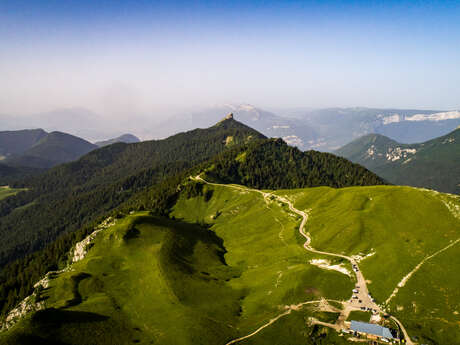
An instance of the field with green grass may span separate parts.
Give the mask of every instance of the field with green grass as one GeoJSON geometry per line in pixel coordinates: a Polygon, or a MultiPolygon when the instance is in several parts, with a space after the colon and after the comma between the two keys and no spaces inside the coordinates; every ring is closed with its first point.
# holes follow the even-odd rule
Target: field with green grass
{"type": "MultiPolygon", "coordinates": [[[[308,252],[302,246],[305,240],[298,232],[300,217],[274,198],[265,198],[259,193],[220,186],[205,185],[196,193],[182,192],[168,219],[151,216],[146,212],[138,212],[117,220],[115,225],[98,234],[86,257],[73,265],[71,271],[59,274],[40,295],[48,309],[28,316],[6,333],[0,333],[0,343],[5,344],[93,344],[96,338],[98,344],[224,344],[260,329],[254,336],[241,340],[237,344],[347,344],[346,339],[334,330],[318,325],[310,326],[311,317],[323,322],[334,323],[338,316],[337,312],[320,311],[315,303],[304,303],[327,299],[334,308],[340,308],[338,301],[349,299],[355,283],[353,278],[336,271],[323,269],[308,263],[313,259],[327,259],[332,264],[342,264],[350,270],[346,261],[308,252]],[[266,327],[262,327],[281,314],[285,314],[266,327]]],[[[360,261],[360,267],[369,282],[368,287],[380,305],[388,298],[400,280],[424,259],[460,237],[459,219],[454,216],[460,205],[457,197],[404,187],[379,186],[336,189],[322,187],[297,190],[282,190],[275,192],[293,200],[296,208],[310,211],[306,228],[312,238],[311,246],[320,250],[351,255],[371,255],[360,261]]],[[[447,344],[460,337],[459,327],[460,297],[458,290],[459,243],[429,260],[414,274],[389,303],[388,309],[405,325],[408,332],[429,344],[447,344]]]]}
{"type": "Polygon", "coordinates": [[[369,322],[372,315],[372,313],[367,311],[351,311],[348,317],[349,322],[350,321],[352,320],[365,322],[369,322]]]}
{"type": "MultiPolygon", "coordinates": [[[[17,342],[58,341],[68,344],[93,344],[96,335],[99,344],[112,344],[116,338],[120,343],[203,344],[222,344],[251,332],[285,311],[287,306],[323,298],[346,299],[354,283],[346,276],[337,272],[322,270],[307,263],[311,257],[300,245],[297,236],[298,218],[276,203],[267,204],[259,194],[238,192],[222,187],[212,189],[212,197],[180,198],[172,213],[175,220],[151,217],[144,213],[138,213],[119,220],[116,225],[99,234],[85,259],[73,265],[73,270],[59,275],[41,295],[49,309],[30,316],[2,336],[6,345],[17,342]]],[[[316,329],[292,327],[278,330],[278,337],[301,338],[304,342],[313,344],[311,339],[323,339],[325,335],[316,329]]],[[[307,315],[315,315],[313,305],[287,315],[287,319],[294,319],[303,324],[307,315]]],[[[263,344],[265,338],[272,330],[267,330],[244,342],[248,344],[263,344]]],[[[344,342],[334,335],[331,339],[337,338],[336,345],[344,342]]]]}
{"type": "MultiPolygon", "coordinates": [[[[326,188],[315,188],[302,190],[278,191],[277,194],[288,195],[299,209],[311,209],[307,227],[313,239],[312,246],[316,249],[350,255],[370,255],[360,263],[360,267],[368,281],[369,291],[380,305],[384,304],[400,281],[418,265],[424,258],[434,254],[460,238],[460,200],[459,196],[406,187],[377,186],[372,187],[336,189],[326,188]]],[[[460,243],[457,243],[426,262],[415,272],[390,302],[387,310],[405,324],[407,332],[427,344],[455,344],[454,339],[460,339],[460,279],[458,273],[460,269],[460,243]]]]}

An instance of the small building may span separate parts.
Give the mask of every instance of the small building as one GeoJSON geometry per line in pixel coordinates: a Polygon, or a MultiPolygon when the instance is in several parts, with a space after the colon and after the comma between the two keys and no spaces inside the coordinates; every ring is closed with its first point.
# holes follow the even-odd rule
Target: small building
{"type": "Polygon", "coordinates": [[[369,339],[376,340],[380,340],[383,338],[389,340],[395,340],[399,341],[399,339],[395,338],[389,329],[385,327],[375,324],[368,323],[357,321],[352,320],[350,327],[351,330],[365,336],[369,339]]]}

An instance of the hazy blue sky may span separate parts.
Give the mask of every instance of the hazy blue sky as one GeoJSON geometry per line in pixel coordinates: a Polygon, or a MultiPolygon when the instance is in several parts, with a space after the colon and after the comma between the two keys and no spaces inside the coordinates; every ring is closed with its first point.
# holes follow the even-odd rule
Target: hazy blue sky
{"type": "Polygon", "coordinates": [[[107,114],[160,111],[173,107],[185,107],[228,102],[246,102],[262,107],[337,106],[409,107],[448,109],[460,107],[460,1],[454,1],[228,1],[159,2],[145,1],[10,1],[0,0],[0,113],[40,112],[60,107],[82,106],[107,114]]]}

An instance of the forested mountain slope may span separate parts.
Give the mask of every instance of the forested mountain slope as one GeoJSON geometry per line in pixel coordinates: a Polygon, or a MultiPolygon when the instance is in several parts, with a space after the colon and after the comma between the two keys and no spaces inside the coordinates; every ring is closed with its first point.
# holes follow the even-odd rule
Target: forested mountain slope
{"type": "Polygon", "coordinates": [[[460,128],[446,135],[420,144],[401,144],[386,137],[376,134],[367,135],[354,141],[338,150],[336,153],[357,163],[361,164],[393,184],[406,185],[429,188],[443,192],[460,193],[460,128]]]}
{"type": "Polygon", "coordinates": [[[14,167],[4,164],[0,162],[0,185],[8,185],[16,182],[19,180],[27,178],[34,175],[38,175],[40,173],[46,171],[43,169],[32,168],[22,167],[14,167]]]}
{"type": "Polygon", "coordinates": [[[314,151],[303,152],[296,148],[289,146],[280,139],[270,139],[249,144],[221,154],[210,162],[210,166],[206,171],[206,175],[225,183],[236,183],[260,189],[299,188],[321,186],[340,187],[377,185],[386,184],[381,178],[358,164],[352,163],[346,159],[331,154],[314,151]]]}

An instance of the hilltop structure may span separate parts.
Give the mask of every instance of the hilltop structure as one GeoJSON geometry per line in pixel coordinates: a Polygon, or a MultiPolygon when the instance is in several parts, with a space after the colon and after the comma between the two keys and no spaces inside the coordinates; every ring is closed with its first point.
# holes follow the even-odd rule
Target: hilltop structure
{"type": "Polygon", "coordinates": [[[356,321],[352,320],[350,328],[351,330],[365,336],[369,339],[374,340],[379,340],[383,339],[392,340],[398,341],[398,339],[394,337],[390,330],[390,329],[379,325],[356,321]]]}

